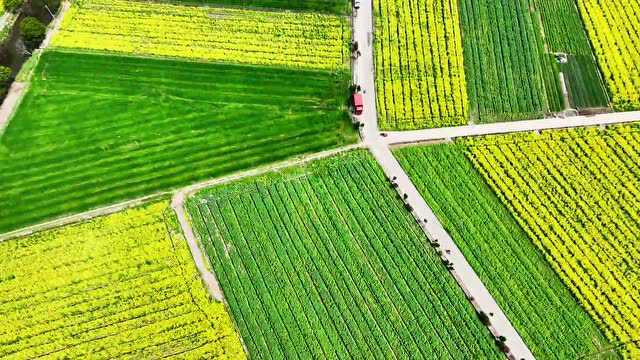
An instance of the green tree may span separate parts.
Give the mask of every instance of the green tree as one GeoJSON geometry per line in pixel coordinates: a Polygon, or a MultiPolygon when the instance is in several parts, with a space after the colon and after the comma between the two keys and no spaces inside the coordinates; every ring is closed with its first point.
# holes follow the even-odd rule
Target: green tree
{"type": "Polygon", "coordinates": [[[20,24],[20,32],[27,47],[32,48],[36,48],[45,37],[46,29],[45,25],[43,24],[37,19],[33,17],[26,17],[20,24]]]}
{"type": "Polygon", "coordinates": [[[24,4],[24,0],[5,0],[4,3],[4,7],[5,11],[16,13],[21,9],[23,4],[24,4]]]}
{"type": "Polygon", "coordinates": [[[0,65],[0,93],[4,93],[7,89],[11,81],[11,76],[12,72],[11,68],[4,66],[0,65]]]}

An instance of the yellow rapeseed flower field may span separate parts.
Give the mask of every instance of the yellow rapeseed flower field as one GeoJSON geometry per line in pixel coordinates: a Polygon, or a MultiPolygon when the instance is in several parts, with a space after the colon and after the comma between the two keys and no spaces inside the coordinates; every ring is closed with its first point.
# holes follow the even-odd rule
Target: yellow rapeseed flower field
{"type": "Polygon", "coordinates": [[[248,64],[285,66],[299,68],[334,70],[345,67],[348,59],[348,42],[350,38],[350,30],[347,19],[339,16],[285,11],[261,11],[227,8],[187,6],[122,0],[87,0],[74,3],[64,18],[59,32],[52,42],[53,47],[113,52],[146,56],[154,56],[230,62],[248,64]]]}
{"type": "Polygon", "coordinates": [[[640,109],[640,53],[638,45],[640,41],[640,0],[579,0],[578,5],[606,83],[612,95],[613,106],[618,110],[633,110],[640,109]]]}
{"type": "Polygon", "coordinates": [[[0,358],[62,358],[95,359],[125,357],[135,359],[168,357],[197,358],[245,358],[243,348],[223,304],[211,301],[202,283],[184,239],[167,204],[162,202],[95,219],[91,221],[0,243],[0,358]]]}
{"type": "Polygon", "coordinates": [[[463,58],[462,33],[460,26],[458,2],[450,0],[374,0],[376,34],[375,39],[375,66],[377,106],[381,128],[403,130],[446,126],[461,125],[468,122],[468,103],[463,58]]]}
{"type": "Polygon", "coordinates": [[[514,134],[469,140],[469,156],[488,182],[512,211],[518,221],[546,256],[556,271],[609,338],[613,347],[632,359],[640,359],[640,275],[640,167],[640,125],[616,126],[608,130],[586,129],[547,132],[540,134],[514,134]]]}

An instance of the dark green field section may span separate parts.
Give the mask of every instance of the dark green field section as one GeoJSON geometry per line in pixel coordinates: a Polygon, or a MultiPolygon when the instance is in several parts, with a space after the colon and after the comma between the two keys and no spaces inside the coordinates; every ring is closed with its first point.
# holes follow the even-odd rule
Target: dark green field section
{"type": "Polygon", "coordinates": [[[350,10],[351,4],[350,0],[171,0],[170,2],[178,4],[191,4],[233,6],[237,6],[253,8],[279,9],[292,10],[311,11],[324,13],[341,14],[347,15],[350,10]]]}
{"type": "Polygon", "coordinates": [[[591,318],[581,307],[513,217],[476,171],[471,163],[465,156],[463,146],[454,144],[443,144],[430,146],[402,148],[394,152],[403,167],[453,239],[537,359],[571,359],[588,358],[601,350],[609,348],[607,341],[591,318]]]}
{"type": "Polygon", "coordinates": [[[560,110],[562,103],[561,91],[559,86],[557,66],[552,58],[544,53],[544,45],[539,23],[529,10],[529,0],[461,0],[461,21],[463,32],[463,49],[470,109],[471,121],[480,123],[541,117],[546,112],[560,110]]]}
{"type": "Polygon", "coordinates": [[[548,51],[552,53],[563,53],[568,55],[567,63],[561,64],[560,68],[564,75],[569,92],[572,107],[579,109],[605,107],[609,106],[609,99],[602,80],[599,75],[599,70],[585,29],[576,4],[575,0],[535,0],[536,7],[539,11],[548,51]]]}
{"type": "Polygon", "coordinates": [[[298,155],[347,144],[356,140],[343,104],[348,78],[326,72],[297,71],[245,66],[209,64],[110,56],[49,52],[42,56],[27,94],[0,141],[0,233],[51,218],[165,190],[298,155]]]}
{"type": "Polygon", "coordinates": [[[574,1],[570,0],[461,0],[460,19],[462,25],[464,58],[471,120],[479,123],[536,118],[565,109],[560,77],[562,71],[569,93],[569,107],[580,109],[607,107],[609,101],[582,22],[574,1]],[[561,53],[567,55],[568,62],[561,64],[555,56],[561,53]]]}
{"type": "Polygon", "coordinates": [[[233,316],[252,358],[314,358],[399,359],[418,358],[501,359],[488,330],[482,326],[471,305],[400,200],[371,156],[363,151],[356,151],[285,171],[206,190],[188,202],[188,208],[223,290],[233,316]]]}

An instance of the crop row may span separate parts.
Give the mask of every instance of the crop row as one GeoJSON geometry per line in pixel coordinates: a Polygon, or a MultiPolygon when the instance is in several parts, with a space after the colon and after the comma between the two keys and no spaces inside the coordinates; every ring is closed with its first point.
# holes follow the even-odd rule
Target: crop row
{"type": "Polygon", "coordinates": [[[60,31],[53,40],[53,46],[66,48],[96,50],[132,54],[233,62],[251,64],[274,65],[332,70],[345,67],[347,46],[350,33],[346,19],[338,16],[307,13],[245,10],[241,9],[199,7],[120,0],[90,0],[74,3],[63,20],[60,31]]]}
{"type": "Polygon", "coordinates": [[[45,357],[106,358],[122,357],[149,358],[178,354],[191,357],[207,357],[218,356],[243,357],[243,351],[230,319],[222,304],[211,302],[192,262],[190,253],[165,203],[156,203],[80,224],[0,243],[0,253],[7,255],[0,258],[0,315],[3,320],[0,326],[0,357],[27,358],[45,357]]]}
{"type": "Polygon", "coordinates": [[[580,10],[606,83],[612,95],[613,106],[618,110],[635,110],[640,109],[640,52],[637,47],[640,42],[640,0],[615,1],[605,0],[578,0],[578,5],[580,10]]]}
{"type": "Polygon", "coordinates": [[[207,190],[190,201],[189,209],[251,356],[255,358],[404,358],[411,357],[434,358],[498,358],[497,352],[470,305],[433,250],[425,245],[424,235],[404,208],[370,155],[359,151],[279,173],[207,190]]]}
{"type": "Polygon", "coordinates": [[[376,29],[375,46],[377,106],[380,124],[383,129],[410,129],[465,124],[467,120],[467,101],[462,52],[462,43],[457,1],[437,0],[421,0],[416,2],[404,0],[375,0],[374,5],[376,29]]]}
{"type": "Polygon", "coordinates": [[[479,139],[470,142],[470,156],[476,166],[511,210],[537,246],[543,251],[567,285],[612,341],[615,348],[623,350],[628,358],[637,358],[640,354],[640,348],[637,343],[640,333],[640,274],[637,267],[640,251],[640,133],[637,125],[618,127],[604,131],[596,129],[549,132],[542,135],[522,134],[479,139]]]}
{"type": "Polygon", "coordinates": [[[607,340],[587,313],[578,303],[569,290],[517,222],[465,156],[465,147],[461,144],[443,144],[413,147],[404,147],[394,152],[402,166],[452,238],[537,359],[573,359],[590,354],[598,353],[607,346],[607,340]]]}

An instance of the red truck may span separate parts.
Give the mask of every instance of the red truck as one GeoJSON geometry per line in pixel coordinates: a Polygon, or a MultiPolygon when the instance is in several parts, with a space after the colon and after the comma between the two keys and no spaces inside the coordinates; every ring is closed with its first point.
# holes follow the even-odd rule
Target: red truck
{"type": "Polygon", "coordinates": [[[357,92],[352,94],[352,102],[354,110],[355,115],[361,115],[363,112],[363,101],[362,94],[357,92]]]}

